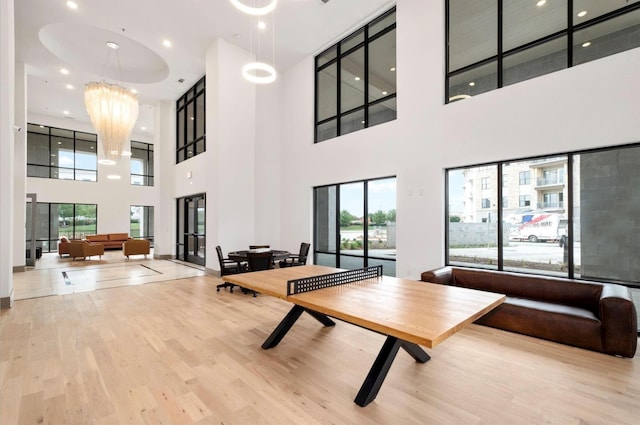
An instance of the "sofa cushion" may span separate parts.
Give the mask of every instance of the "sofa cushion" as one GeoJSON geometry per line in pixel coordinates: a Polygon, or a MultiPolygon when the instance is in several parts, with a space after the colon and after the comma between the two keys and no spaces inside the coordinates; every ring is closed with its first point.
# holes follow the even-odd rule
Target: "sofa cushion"
{"type": "Polygon", "coordinates": [[[548,276],[534,275],[506,272],[498,272],[487,270],[469,270],[453,268],[453,276],[455,285],[505,294],[509,297],[523,298],[564,305],[585,309],[597,314],[599,307],[599,300],[602,289],[602,285],[595,283],[571,281],[567,279],[548,276]]]}
{"type": "Polygon", "coordinates": [[[97,234],[95,235],[88,235],[86,236],[86,240],[93,242],[105,242],[109,240],[108,235],[104,234],[97,234]]]}
{"type": "Polygon", "coordinates": [[[492,327],[574,346],[602,352],[603,348],[601,335],[602,323],[589,311],[565,306],[528,300],[517,299],[508,297],[506,301],[476,321],[476,323],[492,327]]]}
{"type": "Polygon", "coordinates": [[[128,233],[111,233],[109,234],[108,235],[108,239],[111,241],[126,241],[129,237],[128,233]]]}

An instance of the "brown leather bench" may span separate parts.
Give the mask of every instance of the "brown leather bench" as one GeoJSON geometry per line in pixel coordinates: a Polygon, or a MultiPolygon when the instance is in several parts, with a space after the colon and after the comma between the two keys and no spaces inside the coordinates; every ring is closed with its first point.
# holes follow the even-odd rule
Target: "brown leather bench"
{"type": "Polygon", "coordinates": [[[447,266],[422,273],[421,281],[458,286],[506,294],[505,302],[475,322],[476,323],[604,353],[631,358],[635,355],[637,344],[637,315],[628,287],[614,284],[582,281],[546,276],[447,266]]]}

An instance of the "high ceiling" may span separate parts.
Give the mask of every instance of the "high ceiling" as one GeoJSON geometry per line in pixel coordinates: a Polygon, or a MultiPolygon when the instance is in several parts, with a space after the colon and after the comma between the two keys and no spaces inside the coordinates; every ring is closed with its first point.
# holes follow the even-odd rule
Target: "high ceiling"
{"type": "MultiPolygon", "coordinates": [[[[85,83],[104,80],[138,90],[140,113],[134,132],[152,133],[153,125],[153,104],[160,100],[175,100],[205,74],[205,52],[217,37],[248,50],[253,34],[254,52],[258,29],[252,29],[258,20],[239,11],[227,0],[75,0],[78,6],[75,10],[67,6],[67,0],[15,0],[16,60],[25,64],[27,72],[27,106],[30,113],[85,122],[90,122],[83,101],[83,91],[85,83]],[[107,41],[115,41],[120,47],[116,54],[105,46],[107,41]],[[171,41],[171,47],[164,47],[163,40],[171,41]],[[60,73],[64,67],[69,74],[60,73]]],[[[317,53],[349,32],[356,26],[364,23],[390,7],[395,2],[388,0],[331,0],[326,3],[321,0],[279,0],[274,15],[265,17],[267,28],[261,36],[265,45],[274,37],[268,32],[275,28],[275,65],[280,74],[307,56],[317,53]]],[[[241,0],[245,5],[265,6],[268,0],[241,0]]]]}

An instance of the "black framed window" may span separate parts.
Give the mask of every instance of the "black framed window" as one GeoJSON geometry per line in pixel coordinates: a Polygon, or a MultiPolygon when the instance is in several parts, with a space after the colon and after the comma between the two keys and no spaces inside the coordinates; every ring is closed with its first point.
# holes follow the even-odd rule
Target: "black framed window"
{"type": "Polygon", "coordinates": [[[391,176],[383,178],[322,186],[314,188],[314,263],[334,267],[353,269],[383,264],[384,275],[395,276],[396,272],[395,262],[396,248],[396,178],[391,176]]]}
{"type": "Polygon", "coordinates": [[[154,185],[154,149],[153,144],[135,141],[131,141],[130,177],[131,185],[152,186],[154,185]]]}
{"type": "MultiPolygon", "coordinates": [[[[36,226],[35,233],[37,246],[41,248],[43,252],[57,252],[59,239],[64,236],[70,239],[83,239],[88,235],[97,234],[97,204],[46,203],[37,202],[36,207],[36,226]]],[[[31,235],[31,203],[27,201],[26,217],[27,235],[31,235]]]]}
{"type": "Polygon", "coordinates": [[[327,49],[315,58],[315,143],[396,119],[397,114],[396,101],[396,32],[395,7],[367,25],[359,29],[335,45],[327,49]]]}
{"type": "Polygon", "coordinates": [[[524,1],[520,0],[446,0],[446,7],[446,62],[445,103],[462,100],[489,91],[634,48],[640,47],[640,0],[627,0],[623,2],[612,2],[587,0],[524,1]]]}
{"type": "Polygon", "coordinates": [[[193,157],[206,151],[206,108],[205,95],[206,87],[205,83],[206,77],[203,77],[181,97],[176,101],[176,124],[177,132],[176,139],[177,143],[176,152],[176,164],[193,157]]]}
{"type": "Polygon", "coordinates": [[[141,238],[149,240],[153,245],[154,235],[154,206],[130,205],[130,236],[133,238],[141,238]]]}
{"type": "Polygon", "coordinates": [[[521,159],[446,170],[447,217],[457,217],[447,221],[446,260],[447,264],[616,282],[640,289],[640,269],[628,265],[637,263],[637,254],[640,250],[640,240],[636,236],[640,231],[640,190],[635,182],[640,181],[640,142],[636,144],[573,152],[552,156],[521,159]],[[528,194],[520,194],[524,188],[508,184],[509,190],[494,190],[488,199],[503,199],[502,203],[486,210],[486,194],[480,187],[480,176],[487,176],[499,185],[490,185],[501,189],[500,181],[511,176],[521,176],[527,170],[534,182],[528,194]]]}
{"type": "Polygon", "coordinates": [[[35,177],[97,182],[97,135],[89,133],[28,123],[27,128],[27,177],[35,177]]]}

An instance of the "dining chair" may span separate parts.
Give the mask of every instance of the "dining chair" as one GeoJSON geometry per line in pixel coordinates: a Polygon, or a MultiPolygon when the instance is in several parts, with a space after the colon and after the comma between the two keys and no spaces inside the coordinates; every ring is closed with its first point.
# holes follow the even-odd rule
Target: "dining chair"
{"type": "Polygon", "coordinates": [[[280,261],[279,266],[282,267],[301,266],[306,264],[308,253],[310,248],[310,244],[302,242],[300,246],[299,254],[293,254],[289,255],[289,257],[285,259],[280,261]]]}
{"type": "MultiPolygon", "coordinates": [[[[272,269],[274,265],[273,262],[273,252],[269,251],[264,252],[247,252],[247,259],[249,272],[259,271],[272,269]]],[[[256,296],[256,291],[251,291],[254,297],[256,296]]],[[[243,292],[247,293],[249,291],[243,288],[243,292]]]]}
{"type": "Polygon", "coordinates": [[[247,272],[248,271],[248,267],[246,262],[240,262],[224,257],[221,247],[218,245],[216,249],[220,266],[220,272],[223,279],[223,283],[216,286],[216,291],[218,291],[222,288],[227,288],[228,286],[230,292],[233,292],[233,287],[237,285],[224,281],[224,276],[229,275],[247,272]]]}

